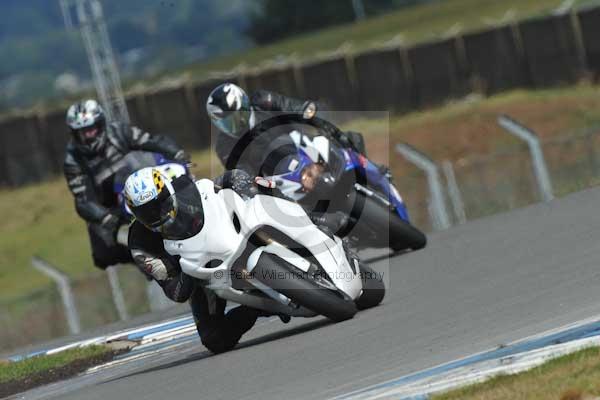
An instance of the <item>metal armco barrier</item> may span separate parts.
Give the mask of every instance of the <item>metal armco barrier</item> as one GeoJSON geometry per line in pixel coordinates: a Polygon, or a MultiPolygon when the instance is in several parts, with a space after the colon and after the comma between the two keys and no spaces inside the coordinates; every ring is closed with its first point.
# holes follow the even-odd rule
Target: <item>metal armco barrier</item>
{"type": "Polygon", "coordinates": [[[111,289],[113,299],[117,312],[119,316],[120,320],[128,320],[130,317],[128,313],[122,290],[120,284],[119,280],[118,271],[119,266],[112,266],[106,269],[111,289]]]}
{"type": "Polygon", "coordinates": [[[443,161],[442,166],[446,179],[449,197],[453,207],[454,213],[456,220],[459,224],[463,224],[467,222],[467,219],[464,204],[460,190],[457,183],[455,174],[454,169],[450,161],[443,161]]]}
{"type": "Polygon", "coordinates": [[[443,230],[448,229],[451,225],[444,198],[443,189],[438,168],[436,164],[428,157],[408,144],[396,144],[396,151],[402,155],[405,159],[413,164],[426,173],[430,192],[430,208],[432,216],[432,221],[436,230],[443,230]]]}
{"type": "Polygon", "coordinates": [[[81,326],[78,312],[75,303],[73,294],[68,277],[40,258],[38,257],[33,257],[31,261],[34,268],[43,273],[55,281],[58,287],[64,307],[70,334],[77,334],[81,332],[81,326]]]}
{"type": "Polygon", "coordinates": [[[165,295],[161,287],[154,281],[147,283],[146,291],[149,303],[150,309],[152,312],[161,311],[166,309],[174,305],[175,303],[169,300],[165,295]]]}
{"type": "Polygon", "coordinates": [[[548,170],[540,143],[539,137],[531,130],[520,124],[506,115],[503,115],[498,118],[499,125],[513,135],[524,141],[528,144],[531,155],[533,167],[541,198],[544,202],[548,202],[554,199],[553,190],[548,170]]]}

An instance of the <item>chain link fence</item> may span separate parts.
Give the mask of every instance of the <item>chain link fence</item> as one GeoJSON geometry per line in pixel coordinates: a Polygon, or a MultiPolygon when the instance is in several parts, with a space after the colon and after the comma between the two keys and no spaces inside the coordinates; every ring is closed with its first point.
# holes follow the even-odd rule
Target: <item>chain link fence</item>
{"type": "MultiPolygon", "coordinates": [[[[449,194],[451,189],[446,178],[441,179],[446,188],[445,198],[446,206],[452,216],[453,225],[460,223],[463,215],[470,220],[508,211],[542,201],[542,196],[534,172],[530,150],[524,142],[508,149],[485,155],[474,155],[448,163],[453,168],[462,210],[458,211],[449,194]]],[[[594,186],[600,182],[600,126],[593,126],[580,131],[574,132],[544,140],[541,144],[555,196],[559,197],[594,186]]],[[[392,170],[395,176],[401,177],[396,183],[408,207],[412,223],[426,231],[436,230],[435,212],[432,208],[430,190],[425,173],[403,159],[401,155],[397,153],[390,161],[392,170]]],[[[437,160],[441,176],[444,176],[441,160],[437,160]]]]}
{"type": "MultiPolygon", "coordinates": [[[[541,197],[533,171],[531,156],[526,145],[519,145],[512,149],[485,156],[475,156],[459,160],[453,164],[457,182],[463,199],[467,219],[474,219],[518,208],[541,201],[541,197]]],[[[556,196],[560,197],[592,186],[600,182],[600,126],[542,141],[542,148],[556,196]]]]}

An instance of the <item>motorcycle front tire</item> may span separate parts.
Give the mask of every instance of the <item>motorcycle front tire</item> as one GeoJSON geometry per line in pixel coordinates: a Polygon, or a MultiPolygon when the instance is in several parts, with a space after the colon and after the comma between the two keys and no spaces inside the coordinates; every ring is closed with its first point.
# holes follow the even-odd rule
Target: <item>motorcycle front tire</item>
{"type": "Polygon", "coordinates": [[[260,257],[252,273],[255,279],[268,286],[292,300],[292,302],[324,316],[336,322],[352,319],[357,312],[356,304],[350,299],[344,298],[341,294],[329,289],[323,288],[316,283],[304,277],[293,265],[273,254],[263,253],[260,257]]]}

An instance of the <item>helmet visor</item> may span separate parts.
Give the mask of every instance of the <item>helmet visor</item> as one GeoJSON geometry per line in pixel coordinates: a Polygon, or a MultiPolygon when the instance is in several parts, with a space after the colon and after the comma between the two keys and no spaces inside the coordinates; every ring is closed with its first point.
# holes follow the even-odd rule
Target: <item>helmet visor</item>
{"type": "Polygon", "coordinates": [[[252,111],[248,110],[242,110],[238,111],[233,111],[228,113],[224,117],[212,119],[218,129],[230,136],[237,138],[241,137],[250,130],[251,126],[252,111]]]}
{"type": "Polygon", "coordinates": [[[146,226],[152,229],[158,228],[174,218],[176,214],[176,201],[174,195],[170,194],[168,190],[163,190],[156,198],[149,202],[140,206],[134,207],[130,207],[137,220],[146,226]]]}
{"type": "Polygon", "coordinates": [[[202,228],[204,224],[204,214],[201,196],[194,182],[186,175],[177,178],[176,206],[177,210],[174,220],[166,222],[161,228],[161,233],[165,239],[176,240],[183,240],[196,235],[202,228]]]}

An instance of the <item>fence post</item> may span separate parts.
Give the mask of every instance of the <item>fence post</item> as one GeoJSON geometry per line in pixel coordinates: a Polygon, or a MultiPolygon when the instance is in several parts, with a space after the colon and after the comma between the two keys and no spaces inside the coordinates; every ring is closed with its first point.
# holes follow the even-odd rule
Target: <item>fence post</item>
{"type": "Polygon", "coordinates": [[[440,214],[436,213],[436,209],[433,202],[430,197],[427,201],[427,211],[430,218],[431,224],[434,230],[442,230],[442,223],[440,220],[439,215],[440,214]]]}
{"type": "Polygon", "coordinates": [[[68,277],[46,262],[38,257],[33,257],[31,261],[33,267],[54,280],[58,287],[65,311],[70,334],[78,334],[81,332],[81,328],[79,316],[74,300],[73,294],[68,277]]]}
{"type": "Polygon", "coordinates": [[[117,312],[119,316],[120,320],[124,321],[129,319],[130,317],[128,313],[122,290],[120,284],[118,273],[118,266],[111,266],[106,269],[107,274],[111,289],[113,299],[117,312]]]}
{"type": "Polygon", "coordinates": [[[453,207],[454,213],[459,224],[464,224],[467,220],[464,204],[460,190],[457,183],[455,174],[453,166],[451,162],[446,160],[442,163],[442,167],[446,178],[449,196],[453,207]]]}
{"type": "Polygon", "coordinates": [[[443,194],[443,187],[441,182],[437,165],[428,157],[408,144],[396,144],[396,151],[416,166],[426,172],[430,193],[430,208],[432,215],[432,221],[437,230],[442,230],[447,229],[451,226],[443,194]]]}
{"type": "Polygon", "coordinates": [[[148,283],[146,290],[148,298],[150,310],[153,312],[161,311],[169,308],[172,304],[165,295],[161,287],[154,281],[148,283]]]}
{"type": "Polygon", "coordinates": [[[577,0],[564,0],[557,8],[552,11],[552,14],[558,16],[563,15],[570,12],[574,8],[576,1],[577,0]]]}
{"type": "Polygon", "coordinates": [[[539,138],[534,132],[505,115],[501,115],[498,119],[499,125],[508,131],[508,132],[524,141],[528,144],[532,159],[534,171],[540,194],[543,201],[548,202],[554,198],[552,185],[544,157],[539,138]]]}
{"type": "Polygon", "coordinates": [[[355,16],[355,21],[365,20],[366,15],[365,9],[364,5],[363,0],[352,0],[352,5],[355,16]]]}

